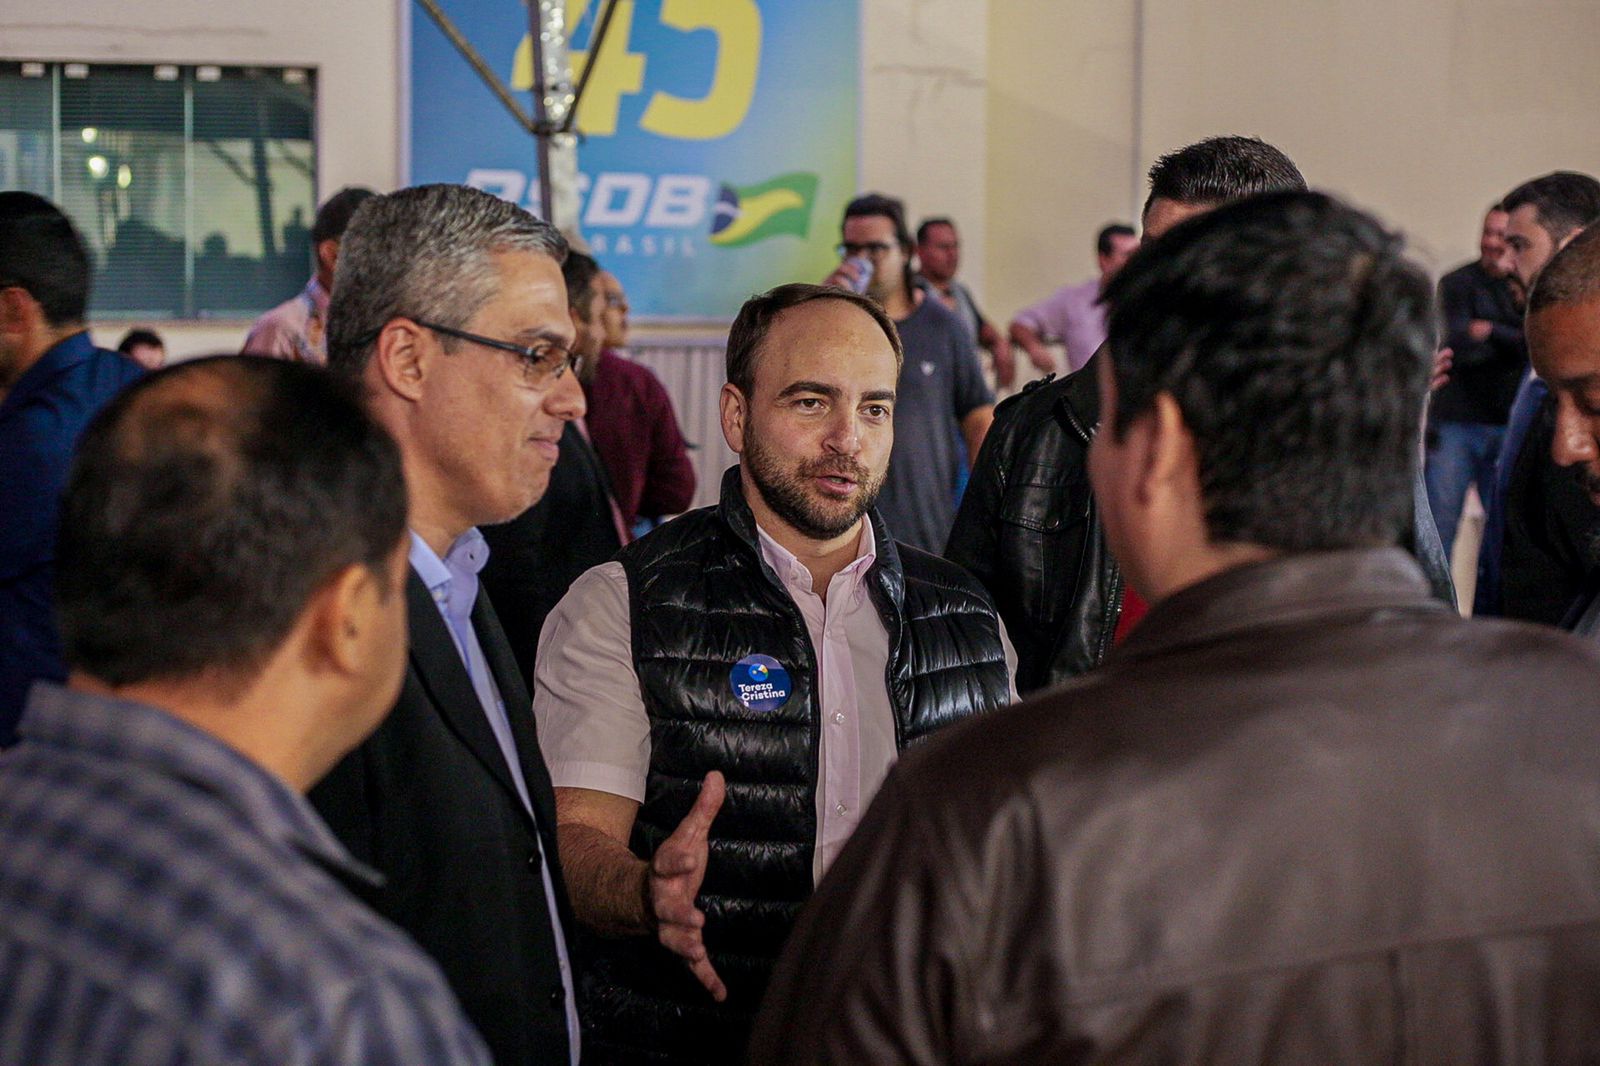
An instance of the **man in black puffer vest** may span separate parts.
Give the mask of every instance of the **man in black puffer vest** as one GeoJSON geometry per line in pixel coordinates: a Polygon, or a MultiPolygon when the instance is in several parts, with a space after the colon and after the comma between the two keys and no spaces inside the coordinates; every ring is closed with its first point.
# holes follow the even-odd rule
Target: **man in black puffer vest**
{"type": "Polygon", "coordinates": [[[988,594],[960,567],[895,541],[872,505],[887,470],[902,350],[894,327],[874,302],[837,287],[788,284],[747,302],[731,329],[721,408],[724,436],[742,461],[725,475],[721,503],[672,521],[580,578],[548,619],[540,640],[534,709],[556,787],[560,849],[578,919],[591,933],[580,964],[586,1062],[720,1063],[741,1061],[752,1017],[794,918],[901,750],[941,727],[1011,701],[1014,658],[988,594]]]}

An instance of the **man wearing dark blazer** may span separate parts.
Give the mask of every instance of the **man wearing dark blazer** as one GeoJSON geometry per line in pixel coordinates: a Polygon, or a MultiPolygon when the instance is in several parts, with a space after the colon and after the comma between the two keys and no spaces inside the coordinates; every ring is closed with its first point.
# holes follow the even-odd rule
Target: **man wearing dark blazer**
{"type": "Polygon", "coordinates": [[[564,931],[572,922],[558,860],[551,784],[537,742],[528,693],[478,576],[489,552],[477,525],[505,521],[527,509],[546,490],[564,425],[584,412],[583,395],[571,367],[572,328],[560,267],[567,245],[554,229],[511,204],[466,187],[437,185],[402,190],[364,203],[344,236],[329,316],[329,366],[364,382],[373,412],[400,444],[409,496],[410,562],[407,590],[410,641],[408,671],[395,708],[381,728],[316,786],[310,797],[349,849],[384,875],[385,885],[369,901],[433,955],[499,1064],[576,1064],[580,1055],[577,1018],[564,931]]]}

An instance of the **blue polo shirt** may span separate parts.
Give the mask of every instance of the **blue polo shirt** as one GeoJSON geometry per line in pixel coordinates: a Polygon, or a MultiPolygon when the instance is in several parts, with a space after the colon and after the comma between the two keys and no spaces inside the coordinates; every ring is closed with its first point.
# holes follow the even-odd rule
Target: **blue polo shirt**
{"type": "Polygon", "coordinates": [[[13,744],[28,688],[35,679],[65,680],[65,665],[53,613],[55,553],[59,508],[76,442],[90,419],[126,385],[144,373],[138,365],[120,354],[95,347],[86,330],[57,343],[18,379],[0,403],[0,748],[13,744]]]}

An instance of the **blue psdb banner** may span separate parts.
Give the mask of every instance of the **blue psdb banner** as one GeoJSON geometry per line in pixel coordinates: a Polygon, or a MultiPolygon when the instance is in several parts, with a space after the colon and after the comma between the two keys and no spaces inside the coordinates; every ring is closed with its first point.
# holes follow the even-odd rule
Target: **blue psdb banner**
{"type": "MultiPolygon", "coordinates": [[[[596,65],[578,112],[581,228],[601,264],[621,278],[635,316],[659,319],[729,319],[748,295],[791,280],[816,281],[833,269],[842,208],[857,190],[860,0],[620,0],[597,60],[588,53],[604,0],[567,0],[574,79],[592,59],[596,65]]],[[[538,210],[536,149],[533,138],[517,125],[421,8],[409,8],[409,182],[465,182],[538,210]]],[[[527,6],[517,0],[442,0],[441,7],[530,111],[532,76],[527,6]]]]}

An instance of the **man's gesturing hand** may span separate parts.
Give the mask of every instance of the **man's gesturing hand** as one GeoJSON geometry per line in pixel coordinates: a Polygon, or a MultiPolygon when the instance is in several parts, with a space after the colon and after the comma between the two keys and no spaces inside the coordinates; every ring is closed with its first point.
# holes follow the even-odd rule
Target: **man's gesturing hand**
{"type": "Polygon", "coordinates": [[[657,925],[657,936],[662,945],[681,957],[718,1003],[726,1000],[727,990],[709,960],[703,941],[704,914],[694,903],[705,875],[708,859],[708,831],[725,797],[724,776],[715,771],[707,774],[695,804],[676,829],[658,848],[646,872],[646,904],[657,925]]]}

